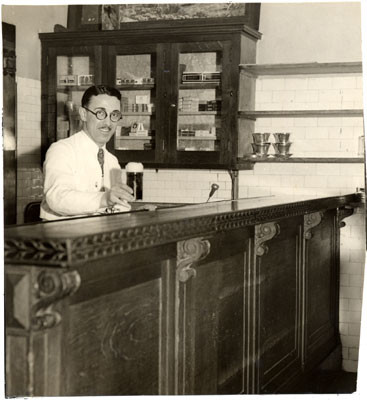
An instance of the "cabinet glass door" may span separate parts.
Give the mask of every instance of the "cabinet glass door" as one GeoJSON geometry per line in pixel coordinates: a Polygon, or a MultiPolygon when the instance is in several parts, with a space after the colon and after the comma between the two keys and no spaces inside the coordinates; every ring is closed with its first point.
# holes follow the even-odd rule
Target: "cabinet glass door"
{"type": "Polygon", "coordinates": [[[81,99],[84,92],[87,88],[95,83],[95,71],[94,58],[87,55],[79,55],[74,54],[70,55],[56,55],[56,62],[56,140],[68,137],[79,131],[82,127],[79,115],[79,108],[81,105],[81,99]]]}
{"type": "Polygon", "coordinates": [[[178,88],[177,111],[176,141],[175,145],[177,162],[181,163],[190,160],[199,164],[208,163],[219,163],[223,145],[222,97],[223,87],[223,48],[217,43],[208,43],[204,47],[199,43],[193,45],[179,44],[178,65],[178,88]]]}
{"type": "Polygon", "coordinates": [[[157,125],[156,120],[156,54],[155,49],[144,46],[139,46],[138,53],[136,46],[119,46],[112,49],[112,63],[115,67],[115,71],[111,74],[114,78],[113,85],[119,89],[122,97],[121,102],[121,108],[123,117],[119,123],[114,138],[112,151],[116,154],[121,163],[131,161],[147,162],[155,160],[156,140],[157,125]]]}
{"type": "Polygon", "coordinates": [[[180,53],[179,58],[180,84],[179,91],[178,106],[177,151],[220,151],[221,129],[221,85],[222,65],[220,52],[202,52],[200,53],[180,53]]]}

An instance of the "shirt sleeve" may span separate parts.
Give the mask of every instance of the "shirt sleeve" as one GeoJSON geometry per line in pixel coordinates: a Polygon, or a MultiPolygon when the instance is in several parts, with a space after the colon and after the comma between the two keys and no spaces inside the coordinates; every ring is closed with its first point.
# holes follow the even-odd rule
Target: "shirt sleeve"
{"type": "Polygon", "coordinates": [[[75,163],[73,151],[68,144],[58,142],[51,145],[46,155],[46,159],[44,163],[44,195],[47,203],[51,210],[63,216],[70,216],[82,214],[87,214],[96,212],[100,207],[101,200],[104,192],[94,191],[87,192],[78,190],[75,183],[74,175],[75,163]]]}

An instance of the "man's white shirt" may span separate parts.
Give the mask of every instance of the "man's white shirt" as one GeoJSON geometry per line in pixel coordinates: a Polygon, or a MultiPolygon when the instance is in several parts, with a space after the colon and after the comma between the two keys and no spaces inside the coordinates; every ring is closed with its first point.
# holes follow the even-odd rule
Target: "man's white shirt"
{"type": "MultiPolygon", "coordinates": [[[[104,177],[97,156],[99,148],[95,142],[82,130],[75,134],[52,144],[46,154],[44,165],[44,192],[40,215],[42,219],[50,220],[97,214],[105,212],[105,208],[100,208],[101,199],[104,194],[103,188],[109,189],[114,185],[122,182],[122,171],[116,157],[104,148],[104,177]]],[[[126,211],[130,210],[129,204],[125,207],[118,205],[118,211],[126,211]]]]}

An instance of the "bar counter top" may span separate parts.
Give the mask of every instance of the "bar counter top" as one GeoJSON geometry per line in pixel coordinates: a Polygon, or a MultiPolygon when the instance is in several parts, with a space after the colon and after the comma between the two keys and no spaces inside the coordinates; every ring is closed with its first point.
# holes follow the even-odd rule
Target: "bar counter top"
{"type": "Polygon", "coordinates": [[[287,217],[306,214],[323,209],[342,207],[360,201],[360,193],[352,193],[338,196],[271,196],[212,202],[160,208],[153,211],[140,211],[85,217],[5,227],[5,261],[20,263],[34,262],[34,252],[38,253],[39,261],[48,264],[56,264],[64,266],[85,261],[93,245],[94,258],[115,252],[122,253],[184,239],[193,235],[205,235],[230,229],[243,227],[287,217]]]}

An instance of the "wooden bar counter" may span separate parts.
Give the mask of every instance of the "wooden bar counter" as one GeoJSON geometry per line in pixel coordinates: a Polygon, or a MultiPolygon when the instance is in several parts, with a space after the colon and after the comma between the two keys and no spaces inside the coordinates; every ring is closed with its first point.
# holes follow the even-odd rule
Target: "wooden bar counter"
{"type": "Polygon", "coordinates": [[[228,201],[74,219],[5,228],[6,379],[6,396],[42,396],[275,393],[290,392],[303,377],[317,366],[339,346],[338,319],[339,257],[339,227],[343,225],[342,219],[353,213],[353,207],[359,200],[358,193],[334,197],[269,197],[228,201]]]}

